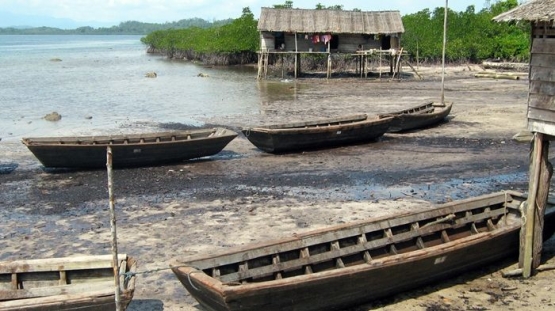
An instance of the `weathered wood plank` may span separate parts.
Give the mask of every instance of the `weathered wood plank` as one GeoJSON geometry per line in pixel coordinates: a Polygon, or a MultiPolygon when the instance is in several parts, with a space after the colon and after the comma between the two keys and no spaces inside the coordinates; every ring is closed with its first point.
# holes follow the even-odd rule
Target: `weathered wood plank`
{"type": "Polygon", "coordinates": [[[533,40],[531,52],[533,54],[555,54],[555,38],[536,38],[533,40]]]}
{"type": "Polygon", "coordinates": [[[0,301],[7,300],[23,299],[41,297],[86,293],[91,291],[95,291],[107,289],[113,291],[113,280],[105,280],[107,281],[92,282],[80,284],[76,284],[56,286],[42,287],[25,289],[11,290],[0,290],[0,301]]]}
{"type": "Polygon", "coordinates": [[[43,297],[5,301],[2,302],[2,306],[3,310],[53,310],[62,309],[68,306],[68,301],[72,302],[70,305],[76,309],[80,308],[90,308],[92,304],[99,310],[113,310],[114,298],[113,299],[114,291],[112,287],[110,287],[96,291],[90,291],[83,293],[68,295],[64,294],[50,297],[43,297]]]}
{"type": "Polygon", "coordinates": [[[528,119],[531,119],[537,121],[544,121],[551,122],[555,121],[555,111],[550,110],[538,109],[530,107],[529,106],[527,117],[528,115],[528,119]]]}
{"type": "Polygon", "coordinates": [[[555,82],[534,81],[530,81],[530,94],[538,94],[551,96],[555,96],[555,82]]]}
{"type": "Polygon", "coordinates": [[[554,122],[538,120],[530,119],[528,121],[528,125],[527,127],[529,131],[534,132],[544,133],[545,134],[555,136],[555,124],[554,122]]]}
{"type": "Polygon", "coordinates": [[[540,81],[551,82],[555,82],[555,62],[554,64],[553,62],[552,67],[548,68],[544,67],[532,67],[530,75],[530,81],[540,81]]]}
{"type": "Polygon", "coordinates": [[[553,68],[555,63],[555,54],[533,54],[531,55],[530,66],[533,67],[540,67],[553,68]]]}
{"type": "Polygon", "coordinates": [[[555,95],[530,94],[529,98],[529,102],[528,106],[532,108],[542,109],[555,111],[555,95]]]}
{"type": "MultiPolygon", "coordinates": [[[[111,255],[101,255],[99,256],[85,256],[61,258],[35,259],[31,260],[21,260],[0,262],[0,273],[5,274],[29,272],[69,271],[74,270],[112,268],[112,259],[111,255]]],[[[127,256],[126,254],[119,254],[117,258],[121,261],[126,260],[127,256]]]]}

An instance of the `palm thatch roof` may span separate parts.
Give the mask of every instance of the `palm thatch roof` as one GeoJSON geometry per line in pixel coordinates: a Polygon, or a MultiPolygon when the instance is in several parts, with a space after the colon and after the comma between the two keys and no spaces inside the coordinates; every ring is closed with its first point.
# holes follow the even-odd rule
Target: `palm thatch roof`
{"type": "Polygon", "coordinates": [[[494,17],[494,21],[500,22],[507,21],[518,21],[522,20],[533,21],[545,21],[547,22],[555,20],[555,0],[531,0],[513,9],[494,17]]]}
{"type": "Polygon", "coordinates": [[[404,28],[399,11],[374,11],[370,12],[335,10],[286,9],[285,9],[263,8],[258,23],[258,31],[283,32],[310,33],[321,33],[325,32],[339,34],[389,34],[404,33],[404,28]]]}

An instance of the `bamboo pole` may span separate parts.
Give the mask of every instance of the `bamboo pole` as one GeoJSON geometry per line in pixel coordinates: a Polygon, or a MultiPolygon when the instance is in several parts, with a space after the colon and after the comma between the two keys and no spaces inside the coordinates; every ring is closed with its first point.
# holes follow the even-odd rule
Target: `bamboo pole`
{"type": "Polygon", "coordinates": [[[488,73],[477,73],[473,76],[476,78],[482,78],[501,79],[518,80],[521,78],[517,75],[506,74],[488,73]]]}
{"type": "Polygon", "coordinates": [[[109,145],[107,148],[107,160],[108,184],[110,214],[111,237],[112,235],[111,247],[113,259],[113,267],[115,287],[115,303],[117,311],[122,311],[121,306],[119,274],[119,265],[118,256],[117,241],[116,220],[113,187],[112,155],[112,150],[109,145]]]}
{"type": "Polygon", "coordinates": [[[523,267],[523,277],[526,278],[530,277],[532,272],[533,248],[534,221],[536,206],[536,197],[538,192],[540,173],[542,155],[543,139],[543,133],[535,133],[534,140],[534,146],[531,175],[530,178],[528,202],[526,211],[525,232],[523,267]]]}
{"type": "Polygon", "coordinates": [[[419,78],[421,81],[422,79],[422,77],[418,72],[408,61],[404,61],[415,73],[419,78]]]}
{"type": "Polygon", "coordinates": [[[448,5],[448,0],[445,1],[444,18],[443,40],[442,59],[442,68],[441,89],[441,104],[445,105],[445,89],[444,85],[445,77],[445,57],[447,29],[447,25],[448,5]]]}

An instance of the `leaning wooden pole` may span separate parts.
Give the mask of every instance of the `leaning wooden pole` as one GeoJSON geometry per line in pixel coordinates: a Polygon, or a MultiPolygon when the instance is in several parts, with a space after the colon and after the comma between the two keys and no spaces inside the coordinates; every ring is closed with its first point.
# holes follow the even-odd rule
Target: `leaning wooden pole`
{"type": "Polygon", "coordinates": [[[107,148],[107,161],[108,185],[110,216],[111,236],[112,236],[111,247],[113,259],[113,267],[115,287],[115,303],[117,311],[121,311],[120,284],[118,253],[117,244],[117,239],[116,220],[114,199],[113,188],[113,181],[112,158],[112,150],[109,145],[107,148]]]}
{"type": "Polygon", "coordinates": [[[534,226],[534,235],[532,255],[532,273],[537,270],[541,263],[541,255],[543,247],[543,233],[545,212],[549,196],[551,179],[553,174],[553,168],[549,160],[549,146],[550,142],[548,139],[544,139],[542,143],[542,154],[540,166],[540,175],[539,184],[536,201],[536,210],[534,226]]]}
{"type": "Polygon", "coordinates": [[[447,27],[448,5],[448,0],[446,0],[445,3],[444,16],[443,35],[443,39],[442,60],[442,68],[441,89],[441,104],[445,104],[445,92],[444,88],[445,74],[445,61],[446,47],[447,27]]]}
{"type": "Polygon", "coordinates": [[[525,219],[524,226],[521,233],[521,247],[519,261],[519,265],[522,270],[522,276],[526,278],[530,277],[536,268],[540,265],[543,240],[542,234],[543,230],[543,221],[545,209],[549,193],[549,186],[553,171],[552,165],[548,162],[548,155],[549,141],[544,141],[543,133],[535,133],[533,144],[533,150],[531,160],[529,192],[525,214],[525,219]]]}

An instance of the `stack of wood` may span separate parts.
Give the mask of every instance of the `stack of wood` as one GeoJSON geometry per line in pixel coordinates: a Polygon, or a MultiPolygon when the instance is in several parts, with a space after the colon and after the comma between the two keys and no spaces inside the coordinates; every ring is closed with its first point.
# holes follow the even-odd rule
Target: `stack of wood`
{"type": "Polygon", "coordinates": [[[529,64],[527,63],[502,62],[492,62],[484,61],[481,66],[485,69],[505,70],[521,72],[528,72],[529,68],[529,64]]]}
{"type": "Polygon", "coordinates": [[[476,73],[474,76],[477,78],[483,78],[500,79],[504,79],[519,80],[522,75],[523,74],[513,73],[502,73],[494,72],[484,71],[482,72],[476,73]]]}

